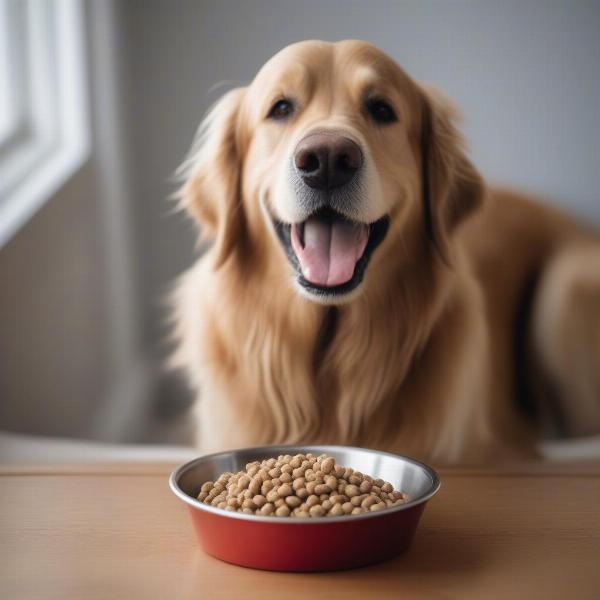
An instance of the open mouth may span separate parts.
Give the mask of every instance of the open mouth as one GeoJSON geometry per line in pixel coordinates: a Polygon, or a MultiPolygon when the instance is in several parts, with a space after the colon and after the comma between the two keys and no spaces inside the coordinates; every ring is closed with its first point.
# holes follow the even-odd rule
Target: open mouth
{"type": "Polygon", "coordinates": [[[372,253],[385,237],[389,224],[389,217],[384,217],[370,224],[350,220],[334,210],[327,208],[318,211],[301,223],[289,224],[276,221],[275,224],[278,235],[297,274],[299,285],[316,295],[339,295],[347,293],[356,288],[361,282],[372,253]]]}

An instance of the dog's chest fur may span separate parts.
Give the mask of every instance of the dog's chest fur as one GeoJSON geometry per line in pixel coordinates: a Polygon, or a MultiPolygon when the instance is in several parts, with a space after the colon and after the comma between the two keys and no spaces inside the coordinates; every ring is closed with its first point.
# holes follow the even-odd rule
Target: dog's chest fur
{"type": "MultiPolygon", "coordinates": [[[[420,304],[413,305],[405,286],[380,299],[380,307],[369,298],[368,312],[360,302],[350,306],[324,307],[308,302],[292,292],[284,303],[278,294],[264,294],[241,276],[237,281],[242,288],[231,284],[231,274],[219,281],[219,277],[205,270],[199,279],[196,274],[190,294],[201,297],[203,307],[195,306],[196,315],[203,314],[187,331],[194,329],[198,335],[193,344],[194,358],[180,353],[188,370],[201,375],[195,383],[200,388],[199,421],[210,421],[210,431],[201,422],[198,443],[205,449],[214,449],[211,439],[230,445],[309,442],[355,444],[450,460],[463,454],[474,433],[483,439],[488,433],[479,409],[470,405],[477,393],[475,389],[465,389],[465,380],[452,376],[469,368],[463,361],[473,360],[473,353],[461,349],[472,344],[478,326],[468,317],[463,302],[451,301],[438,291],[430,296],[438,301],[429,305],[419,289],[420,304]],[[197,281],[205,278],[202,296],[197,295],[197,281]],[[437,356],[444,353],[452,358],[439,361],[437,356]]],[[[476,387],[477,378],[470,378],[467,387],[476,387]]],[[[180,327],[185,327],[186,317],[180,314],[180,327]]]]}

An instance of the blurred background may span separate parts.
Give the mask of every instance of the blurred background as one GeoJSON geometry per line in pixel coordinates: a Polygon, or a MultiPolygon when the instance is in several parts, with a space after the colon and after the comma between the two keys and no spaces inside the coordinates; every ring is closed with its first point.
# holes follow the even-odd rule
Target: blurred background
{"type": "Polygon", "coordinates": [[[600,224],[600,117],[600,2],[577,0],[488,0],[368,1],[340,0],[189,0],[0,0],[0,428],[9,439],[15,434],[54,436],[108,442],[185,444],[187,438],[184,415],[191,399],[184,384],[162,366],[169,351],[165,297],[176,276],[192,264],[196,254],[194,226],[172,208],[173,172],[185,156],[204,111],[229,87],[249,82],[263,63],[283,46],[302,39],[364,38],[390,54],[416,79],[434,83],[454,99],[465,115],[464,128],[474,163],[489,180],[536,192],[584,221],[600,224]]]}

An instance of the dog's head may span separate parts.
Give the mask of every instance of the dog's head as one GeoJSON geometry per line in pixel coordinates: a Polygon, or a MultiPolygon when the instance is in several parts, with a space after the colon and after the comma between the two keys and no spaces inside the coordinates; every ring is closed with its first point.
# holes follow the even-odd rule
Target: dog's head
{"type": "Polygon", "coordinates": [[[480,177],[463,153],[461,140],[452,122],[453,110],[439,94],[427,91],[410,79],[390,58],[367,43],[356,41],[333,43],[313,41],[295,44],[282,50],[262,68],[250,86],[229,91],[216,105],[202,124],[197,144],[184,170],[183,204],[198,219],[202,233],[214,238],[215,269],[219,267],[233,254],[256,255],[291,274],[299,292],[318,302],[336,304],[352,299],[369,281],[372,272],[383,269],[402,252],[407,238],[419,231],[441,261],[450,262],[452,234],[460,222],[479,205],[483,187],[480,177]]]}

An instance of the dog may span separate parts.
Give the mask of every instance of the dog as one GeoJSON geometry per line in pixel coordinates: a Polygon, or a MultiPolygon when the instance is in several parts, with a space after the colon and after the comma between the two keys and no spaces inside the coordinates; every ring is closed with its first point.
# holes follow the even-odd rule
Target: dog
{"type": "Polygon", "coordinates": [[[231,90],[220,99],[202,123],[196,142],[181,171],[180,205],[198,222],[200,234],[211,245],[177,284],[173,298],[176,348],[171,364],[184,370],[198,395],[194,410],[197,446],[203,451],[270,443],[334,443],[378,448],[440,463],[478,463],[520,457],[535,457],[539,436],[577,436],[600,432],[600,238],[555,209],[506,189],[489,189],[467,156],[453,106],[438,90],[414,82],[390,57],[363,41],[308,41],[288,46],[266,63],[249,86],[231,90]]]}

